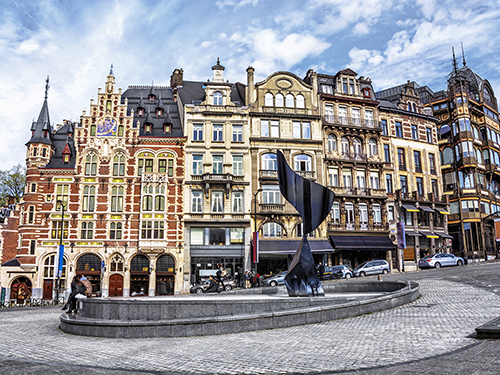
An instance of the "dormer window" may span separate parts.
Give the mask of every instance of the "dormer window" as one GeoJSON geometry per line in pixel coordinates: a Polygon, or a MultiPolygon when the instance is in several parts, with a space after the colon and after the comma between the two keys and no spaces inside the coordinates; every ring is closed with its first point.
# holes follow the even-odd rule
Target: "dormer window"
{"type": "Polygon", "coordinates": [[[163,109],[161,108],[157,108],[156,113],[157,117],[159,117],[163,115],[163,109]]]}
{"type": "Polygon", "coordinates": [[[144,125],[144,129],[145,133],[151,133],[152,124],[150,123],[145,123],[144,125]]]}
{"type": "Polygon", "coordinates": [[[70,159],[70,154],[64,154],[63,157],[63,162],[65,163],[69,163],[70,159]]]}
{"type": "Polygon", "coordinates": [[[371,97],[371,93],[369,88],[365,88],[364,87],[363,92],[364,97],[371,97]]]}
{"type": "Polygon", "coordinates": [[[37,154],[38,148],[36,147],[34,147],[33,152],[33,156],[37,156],[37,154]]]}
{"type": "Polygon", "coordinates": [[[266,93],[265,96],[265,106],[273,106],[273,94],[271,93],[266,93]]]}
{"type": "Polygon", "coordinates": [[[43,135],[46,139],[48,136],[48,130],[43,130],[43,135]]]}
{"type": "Polygon", "coordinates": [[[155,102],[156,96],[154,94],[150,94],[152,95],[149,95],[149,102],[155,102]]]}
{"type": "Polygon", "coordinates": [[[143,116],[144,114],[144,108],[138,108],[138,116],[143,116]]]}
{"type": "Polygon", "coordinates": [[[354,80],[353,79],[349,79],[349,94],[355,94],[354,84],[354,80]]]}
{"type": "Polygon", "coordinates": [[[215,92],[213,96],[214,100],[214,105],[223,105],[223,97],[222,93],[217,91],[218,92],[215,92]]]}
{"type": "Polygon", "coordinates": [[[68,144],[67,143],[63,150],[62,155],[63,153],[63,162],[65,163],[69,163],[70,159],[71,152],[68,144]]]}
{"type": "Polygon", "coordinates": [[[164,123],[164,133],[170,133],[171,131],[171,124],[166,123],[165,125],[164,123]]]}

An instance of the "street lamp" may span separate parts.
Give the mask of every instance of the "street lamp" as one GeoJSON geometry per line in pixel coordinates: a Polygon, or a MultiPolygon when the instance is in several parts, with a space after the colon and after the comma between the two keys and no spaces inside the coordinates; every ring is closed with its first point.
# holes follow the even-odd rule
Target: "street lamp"
{"type": "Polygon", "coordinates": [[[255,269],[255,273],[257,273],[257,266],[258,260],[257,256],[258,256],[257,252],[258,242],[257,219],[257,196],[262,190],[262,188],[259,188],[254,194],[253,192],[254,202],[254,224],[253,245],[253,250],[255,269]]]}
{"type": "Polygon", "coordinates": [[[64,254],[63,238],[64,236],[64,215],[65,209],[67,205],[61,200],[57,200],[57,204],[61,206],[62,209],[60,229],[61,230],[60,235],[60,240],[58,252],[57,262],[56,277],[56,303],[60,303],[59,302],[60,276],[62,275],[62,269],[64,254]]]}

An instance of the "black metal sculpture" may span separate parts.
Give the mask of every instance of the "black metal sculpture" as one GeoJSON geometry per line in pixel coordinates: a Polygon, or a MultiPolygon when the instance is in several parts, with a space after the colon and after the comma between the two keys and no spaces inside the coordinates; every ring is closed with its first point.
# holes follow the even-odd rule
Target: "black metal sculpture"
{"type": "Polygon", "coordinates": [[[330,190],[321,185],[304,178],[297,174],[290,168],[281,152],[277,150],[277,164],[279,185],[281,193],[290,204],[295,207],[302,217],[304,236],[294,257],[289,267],[285,280],[285,284],[287,288],[289,296],[304,296],[325,295],[316,270],[316,266],[312,255],[309,243],[307,239],[307,235],[316,229],[324,220],[330,211],[334,198],[334,193],[330,190]]]}

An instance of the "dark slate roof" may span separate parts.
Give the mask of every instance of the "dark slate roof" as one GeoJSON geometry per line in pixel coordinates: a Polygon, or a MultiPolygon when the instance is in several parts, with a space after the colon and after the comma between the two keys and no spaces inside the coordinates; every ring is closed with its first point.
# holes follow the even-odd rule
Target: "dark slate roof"
{"type": "Polygon", "coordinates": [[[39,143],[53,145],[52,140],[52,127],[50,121],[47,99],[45,98],[37,122],[32,124],[31,129],[34,132],[31,138],[26,145],[33,143],[39,143]],[[48,130],[48,134],[45,138],[43,130],[48,130]]]}
{"type": "Polygon", "coordinates": [[[183,137],[183,133],[178,111],[177,104],[174,100],[171,87],[163,86],[129,86],[126,91],[122,94],[122,104],[128,97],[128,103],[127,114],[130,115],[131,111],[134,111],[133,127],[137,127],[138,120],[140,124],[140,136],[150,137],[163,137],[167,138],[174,137],[183,137]],[[153,125],[151,133],[144,133],[144,124],[146,119],[153,125]],[[161,98],[161,106],[165,109],[162,116],[156,116],[156,109],[158,106],[160,96],[161,98]],[[148,100],[151,89],[157,97],[154,102],[149,102],[148,100]],[[172,125],[170,133],[164,133],[164,124],[168,123],[172,125]],[[139,103],[145,110],[144,115],[138,116],[139,103]]]}
{"type": "Polygon", "coordinates": [[[57,130],[53,136],[53,143],[55,150],[53,155],[51,159],[45,168],[56,169],[74,169],[75,165],[76,157],[76,150],[73,138],[68,136],[68,129],[70,132],[74,132],[74,126],[71,124],[65,124],[57,130]],[[67,144],[71,152],[70,161],[67,163],[63,163],[63,152],[66,146],[67,144]]]}
{"type": "Polygon", "coordinates": [[[11,259],[13,260],[10,260],[0,265],[2,266],[11,267],[20,266],[20,262],[16,259],[11,259]]]}
{"type": "Polygon", "coordinates": [[[394,102],[382,99],[378,99],[379,105],[380,107],[393,108],[397,108],[396,104],[394,102]]]}
{"type": "MultiPolygon", "coordinates": [[[[183,105],[190,104],[200,104],[206,99],[205,94],[206,82],[183,81],[183,85],[178,87],[178,94],[180,97],[183,105]]],[[[230,96],[233,103],[238,106],[245,106],[246,97],[245,95],[246,87],[243,83],[238,82],[231,84],[231,92],[230,96]]]]}

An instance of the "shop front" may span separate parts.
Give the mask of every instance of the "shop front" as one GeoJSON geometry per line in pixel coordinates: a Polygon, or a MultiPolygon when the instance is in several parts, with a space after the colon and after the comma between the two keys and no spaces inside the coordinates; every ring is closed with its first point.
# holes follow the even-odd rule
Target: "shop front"
{"type": "Polygon", "coordinates": [[[77,259],[77,265],[76,274],[81,276],[85,276],[90,282],[92,286],[92,294],[95,296],[101,296],[101,261],[100,257],[94,254],[85,254],[77,259]]]}
{"type": "Polygon", "coordinates": [[[382,235],[357,235],[348,235],[330,236],[335,252],[338,253],[338,260],[339,264],[343,264],[353,268],[366,261],[377,259],[386,260],[390,263],[390,256],[388,252],[391,252],[396,248],[388,236],[382,235]]]}
{"type": "Polygon", "coordinates": [[[149,279],[150,271],[149,260],[147,256],[140,254],[133,257],[130,263],[130,296],[147,296],[149,293],[149,279]]]}
{"type": "Polygon", "coordinates": [[[174,293],[175,260],[170,255],[166,254],[161,256],[157,259],[156,266],[156,276],[155,293],[157,296],[162,295],[173,295],[174,293]]]}

